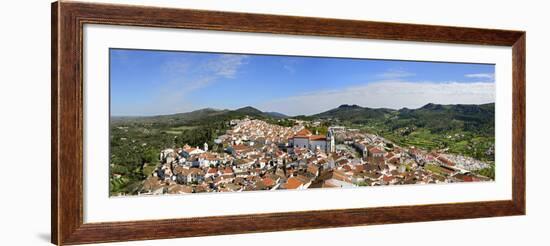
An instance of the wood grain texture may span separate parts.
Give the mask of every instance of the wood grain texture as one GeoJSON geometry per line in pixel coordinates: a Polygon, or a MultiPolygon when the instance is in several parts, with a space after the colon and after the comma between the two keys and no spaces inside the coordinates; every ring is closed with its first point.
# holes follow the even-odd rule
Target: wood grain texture
{"type": "Polygon", "coordinates": [[[512,48],[512,74],[513,87],[512,136],[512,158],[513,178],[512,183],[513,191],[512,191],[514,203],[517,209],[523,213],[525,213],[526,205],[526,172],[525,168],[526,144],[526,94],[526,73],[526,36],[524,33],[516,42],[512,48]]]}
{"type": "Polygon", "coordinates": [[[83,144],[82,117],[83,104],[82,97],[82,66],[81,55],[82,43],[80,39],[82,28],[78,21],[78,16],[72,11],[67,9],[66,3],[59,2],[53,5],[56,13],[56,20],[54,24],[57,38],[54,55],[57,67],[53,68],[56,75],[52,82],[53,95],[57,95],[52,100],[52,109],[56,114],[52,119],[52,134],[56,133],[52,138],[52,177],[52,182],[56,182],[52,187],[56,195],[52,217],[57,223],[54,234],[52,228],[52,238],[53,242],[60,244],[69,238],[83,223],[82,211],[83,189],[83,175],[82,148],[83,144]]]}
{"type": "Polygon", "coordinates": [[[348,226],[501,216],[525,214],[525,32],[501,30],[362,21],[206,11],[70,2],[52,3],[52,116],[52,171],[51,176],[52,198],[52,242],[58,245],[198,236],[348,226]],[[499,201],[368,208],[208,217],[180,219],[102,223],[83,223],[83,87],[82,72],[83,28],[84,24],[98,24],[228,31],[372,39],[506,46],[512,47],[513,73],[513,160],[513,195],[511,200],[499,201]]]}
{"type": "Polygon", "coordinates": [[[258,215],[223,216],[167,220],[85,224],[75,232],[67,243],[113,242],[118,241],[141,240],[230,234],[241,233],[261,232],[351,226],[370,225],[394,223],[472,218],[519,215],[519,211],[512,209],[513,205],[511,201],[497,201],[473,203],[428,205],[372,208],[366,209],[330,210],[284,213],[278,213],[258,215]]]}
{"type": "Polygon", "coordinates": [[[58,242],[58,227],[59,223],[58,216],[58,209],[61,204],[58,201],[58,194],[59,190],[58,183],[58,163],[57,159],[58,153],[58,121],[58,112],[57,108],[58,102],[58,73],[59,69],[57,61],[59,56],[57,53],[59,49],[58,44],[58,3],[52,3],[51,26],[51,43],[52,47],[51,52],[51,209],[51,242],[58,242]]]}
{"type": "Polygon", "coordinates": [[[131,6],[125,5],[102,5],[70,2],[63,4],[84,19],[86,23],[98,23],[103,24],[177,28],[247,32],[323,36],[353,38],[414,41],[488,45],[511,46],[520,38],[523,32],[514,31],[429,25],[416,25],[397,23],[363,21],[321,18],[271,15],[212,11],[175,9],[169,8],[131,6]]]}

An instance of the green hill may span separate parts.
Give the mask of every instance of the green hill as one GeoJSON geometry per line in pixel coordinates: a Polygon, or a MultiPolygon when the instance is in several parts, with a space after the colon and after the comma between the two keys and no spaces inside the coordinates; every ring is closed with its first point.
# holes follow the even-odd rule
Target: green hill
{"type": "Polygon", "coordinates": [[[223,109],[223,110],[208,108],[201,109],[189,112],[166,115],[150,116],[132,116],[128,117],[124,116],[115,116],[111,117],[111,123],[116,125],[125,124],[139,124],[154,125],[158,127],[167,126],[189,125],[193,125],[237,118],[241,118],[247,116],[262,118],[268,118],[272,117],[269,113],[265,113],[253,107],[248,106],[234,110],[223,109]]]}
{"type": "Polygon", "coordinates": [[[328,124],[338,124],[356,128],[379,135],[402,146],[414,146],[429,150],[434,149],[446,149],[450,152],[464,155],[491,162],[494,161],[494,128],[495,120],[494,103],[475,105],[466,105],[462,104],[452,105],[443,105],[431,103],[417,109],[409,109],[405,108],[398,110],[379,108],[368,108],[355,105],[345,105],[308,117],[313,120],[325,120],[331,122],[328,124]]]}
{"type": "Polygon", "coordinates": [[[333,109],[311,116],[316,119],[321,119],[338,121],[342,123],[374,125],[381,124],[385,125],[391,130],[396,130],[402,128],[425,128],[433,132],[442,132],[456,130],[473,131],[483,133],[488,133],[494,130],[494,103],[478,105],[465,105],[461,104],[453,105],[443,105],[431,103],[417,109],[409,109],[405,108],[397,110],[382,108],[375,108],[361,107],[357,105],[342,105],[337,108],[333,109]]]}
{"type": "Polygon", "coordinates": [[[348,122],[355,123],[365,123],[377,120],[383,120],[390,116],[395,110],[380,108],[377,109],[373,108],[361,107],[357,105],[349,105],[345,104],[333,109],[329,110],[325,112],[314,115],[310,117],[321,119],[331,119],[348,122]]]}

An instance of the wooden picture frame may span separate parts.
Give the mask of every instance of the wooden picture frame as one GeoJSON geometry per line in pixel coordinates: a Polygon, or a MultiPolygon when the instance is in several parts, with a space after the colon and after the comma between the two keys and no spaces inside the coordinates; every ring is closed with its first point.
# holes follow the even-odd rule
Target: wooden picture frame
{"type": "Polygon", "coordinates": [[[502,30],[361,21],[239,13],[118,5],[96,4],[60,1],[52,4],[51,86],[52,91],[51,112],[52,147],[51,160],[51,216],[52,243],[59,245],[199,236],[334,227],[458,219],[519,215],[525,215],[525,32],[502,30]],[[83,215],[83,29],[84,24],[100,24],[132,26],[212,30],[298,35],[306,35],[369,39],[484,45],[512,47],[513,84],[512,155],[512,199],[499,201],[346,209],[207,217],[140,221],[126,221],[107,223],[84,223],[83,215]]]}

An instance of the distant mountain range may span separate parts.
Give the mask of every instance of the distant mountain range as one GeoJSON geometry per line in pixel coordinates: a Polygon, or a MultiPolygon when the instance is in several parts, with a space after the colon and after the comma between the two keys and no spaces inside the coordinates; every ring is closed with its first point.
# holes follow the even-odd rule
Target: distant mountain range
{"type": "Polygon", "coordinates": [[[311,120],[320,119],[347,122],[354,124],[361,124],[376,123],[385,124],[392,128],[400,128],[408,126],[429,128],[432,131],[444,131],[458,128],[471,131],[486,130],[494,130],[494,103],[475,105],[458,104],[456,105],[445,105],[429,103],[420,108],[414,109],[403,108],[398,110],[383,108],[371,108],[345,104],[333,109],[320,113],[308,116],[304,116],[290,117],[284,114],[276,112],[263,112],[253,107],[249,106],[234,110],[206,108],[190,112],[167,115],[140,117],[112,117],[112,123],[127,122],[135,122],[155,124],[168,124],[172,125],[183,124],[199,124],[204,121],[211,121],[226,120],[239,117],[243,117],[246,115],[258,118],[270,118],[274,119],[291,118],[303,118],[311,120]]]}
{"type": "Polygon", "coordinates": [[[422,107],[417,109],[413,109],[403,108],[398,110],[382,108],[375,108],[361,107],[357,105],[342,105],[334,109],[310,116],[310,118],[326,119],[330,119],[358,124],[383,124],[391,129],[407,127],[426,128],[433,132],[439,132],[457,129],[480,132],[494,131],[494,103],[477,105],[469,104],[445,105],[429,103],[422,107]]]}
{"type": "Polygon", "coordinates": [[[277,119],[289,117],[279,112],[263,112],[251,106],[240,108],[235,110],[206,108],[184,113],[171,114],[167,115],[147,116],[114,116],[110,118],[113,123],[138,123],[161,124],[194,124],[206,120],[216,121],[221,120],[230,119],[247,116],[246,115],[258,118],[273,118],[277,119]]]}

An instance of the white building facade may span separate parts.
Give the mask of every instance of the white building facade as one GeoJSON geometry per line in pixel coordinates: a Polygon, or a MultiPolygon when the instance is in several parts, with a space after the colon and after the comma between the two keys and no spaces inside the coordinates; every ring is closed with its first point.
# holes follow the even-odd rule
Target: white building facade
{"type": "Polygon", "coordinates": [[[320,135],[313,135],[308,129],[303,129],[295,134],[292,138],[289,139],[289,145],[293,148],[305,148],[313,151],[318,150],[325,152],[335,152],[335,142],[333,132],[329,131],[326,136],[320,135]]]}

